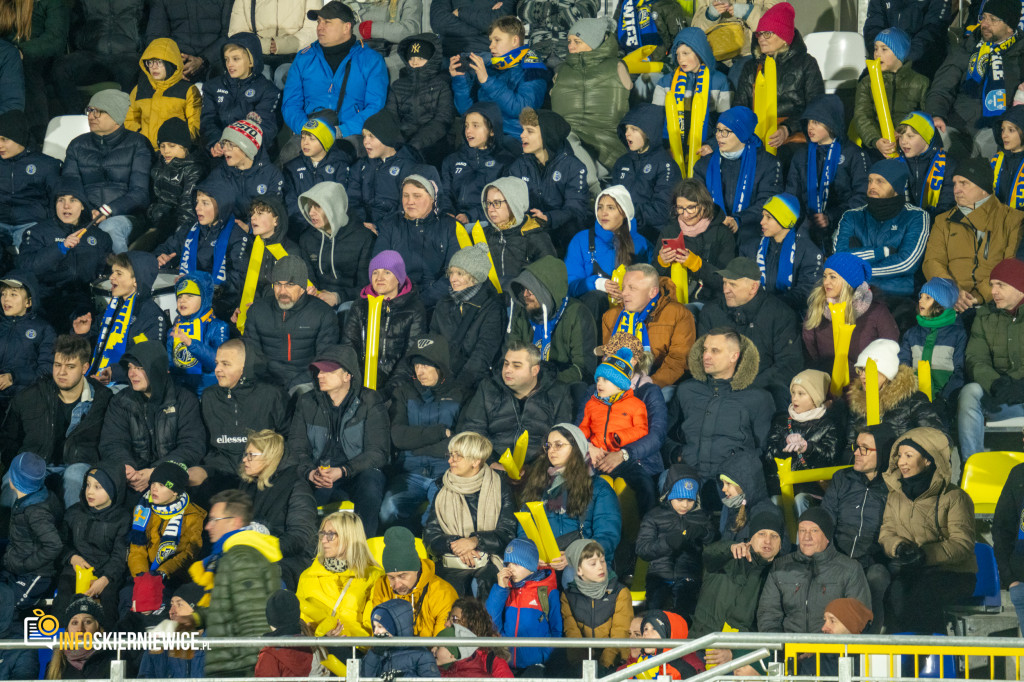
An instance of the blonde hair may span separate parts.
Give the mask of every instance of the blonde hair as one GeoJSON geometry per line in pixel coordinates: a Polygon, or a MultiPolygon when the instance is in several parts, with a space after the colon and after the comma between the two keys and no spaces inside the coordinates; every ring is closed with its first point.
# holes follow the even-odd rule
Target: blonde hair
{"type": "MultiPolygon", "coordinates": [[[[817,328],[825,317],[825,312],[828,300],[824,290],[823,281],[819,281],[808,297],[808,310],[803,329],[811,330],[817,328]]],[[[855,290],[843,279],[842,288],[836,303],[843,302],[847,303],[844,316],[846,324],[855,324],[856,320],[853,303],[855,290]]]]}
{"type": "Polygon", "coordinates": [[[493,451],[493,445],[491,441],[484,436],[474,432],[466,431],[457,434],[451,438],[448,448],[449,452],[457,452],[468,461],[481,461],[487,459],[493,451]]]}
{"type": "MultiPolygon", "coordinates": [[[[370,568],[377,565],[370,552],[362,520],[356,513],[344,511],[337,511],[324,518],[320,526],[320,531],[331,530],[338,534],[339,545],[343,550],[346,562],[356,577],[362,579],[367,578],[370,568]]],[[[317,555],[317,560],[323,563],[325,559],[322,542],[318,542],[317,555]]]]}
{"type": "Polygon", "coordinates": [[[33,2],[26,0],[1,0],[0,5],[0,34],[6,35],[14,33],[13,39],[16,43],[30,39],[32,32],[32,24],[33,2]]]}
{"type": "Polygon", "coordinates": [[[283,457],[284,451],[284,436],[268,429],[258,431],[249,431],[247,437],[248,443],[261,452],[266,464],[262,471],[255,477],[246,474],[244,464],[240,465],[239,474],[242,480],[248,483],[256,482],[258,490],[262,491],[273,486],[269,480],[275,473],[283,457]]]}

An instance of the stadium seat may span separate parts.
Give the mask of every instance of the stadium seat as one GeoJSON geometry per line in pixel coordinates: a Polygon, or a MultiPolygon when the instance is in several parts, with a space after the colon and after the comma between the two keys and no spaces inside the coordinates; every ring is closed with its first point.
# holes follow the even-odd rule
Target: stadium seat
{"type": "Polygon", "coordinates": [[[42,153],[64,162],[68,144],[76,137],[89,132],[88,120],[86,115],[77,115],[57,116],[50,120],[45,134],[42,153]]]}
{"type": "Polygon", "coordinates": [[[820,32],[808,34],[804,38],[808,53],[815,58],[819,65],[825,84],[826,93],[832,94],[846,82],[856,82],[865,67],[866,52],[863,37],[860,33],[834,31],[836,32],[820,32]]]}
{"type": "Polygon", "coordinates": [[[1024,462],[1024,452],[995,451],[993,452],[980,452],[971,456],[965,464],[961,486],[973,501],[976,515],[990,515],[994,513],[995,506],[1010,470],[1019,463],[1024,462]]]}
{"type": "MultiPolygon", "coordinates": [[[[367,540],[369,550],[374,560],[380,565],[382,561],[382,556],[385,544],[383,536],[378,536],[369,538],[367,540]]],[[[421,559],[425,559],[429,558],[424,545],[422,539],[417,537],[415,541],[416,550],[418,555],[421,559]]]]}
{"type": "Polygon", "coordinates": [[[1024,416],[996,421],[990,421],[985,423],[985,430],[995,432],[1016,432],[1024,429],[1024,416]]]}
{"type": "Polygon", "coordinates": [[[1001,610],[1000,582],[993,547],[985,543],[977,542],[975,546],[975,552],[978,569],[976,576],[976,586],[969,603],[973,605],[986,607],[986,609],[993,608],[997,611],[1001,610]]]}

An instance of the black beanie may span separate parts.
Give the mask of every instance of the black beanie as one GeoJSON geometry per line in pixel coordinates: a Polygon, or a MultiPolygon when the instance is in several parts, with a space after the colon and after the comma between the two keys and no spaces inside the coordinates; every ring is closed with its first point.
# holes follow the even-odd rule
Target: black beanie
{"type": "Polygon", "coordinates": [[[116,485],[111,477],[105,470],[98,468],[93,468],[88,471],[87,476],[95,479],[97,483],[101,486],[108,495],[111,502],[116,502],[118,497],[116,485]]]}
{"type": "Polygon", "coordinates": [[[538,122],[544,147],[552,155],[558,152],[567,143],[571,128],[570,124],[560,115],[552,111],[546,110],[537,110],[538,122]]]}
{"type": "Polygon", "coordinates": [[[998,18],[1008,25],[1011,29],[1016,30],[1020,20],[1021,14],[1021,4],[1020,0],[988,0],[983,5],[983,11],[998,18]]]}
{"type": "Polygon", "coordinates": [[[380,142],[389,147],[396,148],[404,143],[404,139],[400,129],[400,124],[396,117],[389,111],[383,110],[367,118],[362,127],[375,136],[380,142]]]}
{"type": "Polygon", "coordinates": [[[821,507],[809,507],[799,518],[799,523],[806,521],[816,524],[829,541],[832,541],[834,530],[834,521],[829,513],[821,507]]]}
{"type": "Polygon", "coordinates": [[[784,519],[781,513],[770,511],[762,511],[754,515],[749,523],[750,535],[751,537],[761,530],[770,530],[775,532],[782,538],[786,536],[784,519]]]}
{"type": "Polygon", "coordinates": [[[658,610],[645,613],[642,622],[642,630],[646,629],[646,625],[650,624],[654,630],[658,633],[661,639],[669,639],[671,632],[671,624],[665,612],[658,610]]]}
{"type": "Polygon", "coordinates": [[[22,146],[29,146],[29,128],[27,119],[24,113],[19,110],[10,110],[0,115],[0,136],[5,137],[22,146]]]}
{"type": "Polygon", "coordinates": [[[899,446],[906,445],[913,448],[915,450],[934,467],[935,465],[935,460],[932,454],[927,449],[917,442],[910,438],[900,439],[899,446]]]}
{"type": "Polygon", "coordinates": [[[862,431],[868,432],[874,437],[876,452],[876,473],[882,473],[887,471],[893,447],[897,438],[897,434],[894,428],[889,424],[885,422],[865,427],[862,431]]]}
{"type": "Polygon", "coordinates": [[[158,144],[166,142],[177,144],[189,150],[192,146],[193,142],[187,123],[182,119],[177,117],[173,117],[166,120],[160,127],[158,131],[158,144]]]}
{"type": "Polygon", "coordinates": [[[295,593],[281,589],[270,596],[266,606],[266,617],[269,625],[274,628],[277,634],[290,634],[299,635],[300,608],[299,601],[295,593]]]}
{"type": "Polygon", "coordinates": [[[150,478],[150,483],[159,483],[163,485],[173,492],[178,495],[184,493],[189,481],[187,467],[183,464],[172,461],[165,461],[154,468],[150,478]]]}
{"type": "Polygon", "coordinates": [[[194,582],[190,581],[181,585],[173,592],[172,597],[177,597],[184,601],[190,606],[195,609],[205,593],[205,589],[194,582]]]}
{"type": "MultiPolygon", "coordinates": [[[[984,159],[979,157],[973,157],[959,162],[953,175],[963,177],[980,188],[991,194],[993,190],[993,175],[992,166],[988,159],[984,159]]],[[[1017,2],[1018,10],[1021,4],[1017,2]]]]}

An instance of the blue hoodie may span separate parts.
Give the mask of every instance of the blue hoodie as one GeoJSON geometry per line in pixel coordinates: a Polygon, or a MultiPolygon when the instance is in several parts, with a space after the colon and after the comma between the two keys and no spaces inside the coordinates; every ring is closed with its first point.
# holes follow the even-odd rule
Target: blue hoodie
{"type": "Polygon", "coordinates": [[[199,310],[189,316],[177,316],[166,341],[169,358],[169,371],[175,383],[194,392],[200,396],[206,387],[216,382],[214,375],[216,350],[230,337],[229,325],[213,317],[213,281],[211,275],[203,271],[196,271],[183,276],[176,285],[176,291],[180,291],[186,282],[192,281],[199,287],[201,298],[199,310]],[[188,346],[174,338],[173,332],[180,329],[194,338],[188,346]]]}

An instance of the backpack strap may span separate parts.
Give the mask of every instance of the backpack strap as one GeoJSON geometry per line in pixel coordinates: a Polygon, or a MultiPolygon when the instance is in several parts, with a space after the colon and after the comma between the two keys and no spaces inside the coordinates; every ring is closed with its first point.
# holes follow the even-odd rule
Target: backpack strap
{"type": "Polygon", "coordinates": [[[588,247],[589,255],[592,267],[592,275],[598,275],[607,279],[612,277],[601,267],[596,258],[596,239],[595,228],[592,224],[588,231],[588,247]]]}
{"type": "Polygon", "coordinates": [[[339,91],[339,95],[336,108],[335,110],[340,120],[341,116],[340,112],[343,102],[351,69],[352,63],[350,58],[346,63],[342,82],[339,91]]]}

